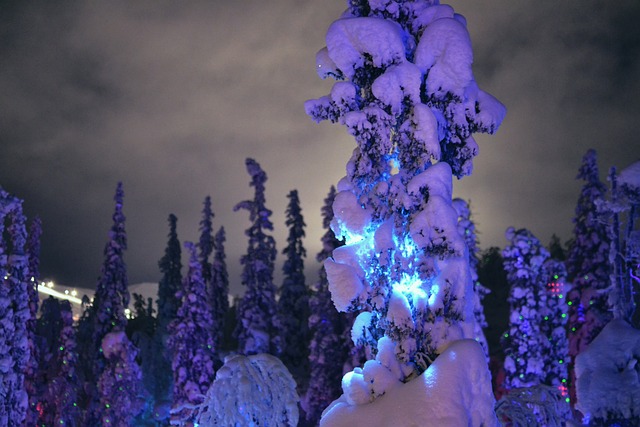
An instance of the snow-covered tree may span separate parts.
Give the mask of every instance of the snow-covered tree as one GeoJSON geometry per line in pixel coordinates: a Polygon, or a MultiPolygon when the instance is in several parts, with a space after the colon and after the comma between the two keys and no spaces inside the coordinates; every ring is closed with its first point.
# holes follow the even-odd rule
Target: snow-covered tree
{"type": "Polygon", "coordinates": [[[195,244],[186,241],[185,246],[190,256],[188,273],[183,282],[183,286],[179,294],[181,303],[176,318],[170,325],[170,337],[168,343],[173,356],[172,362],[173,380],[173,396],[171,412],[171,424],[178,424],[193,420],[196,415],[192,410],[201,403],[214,378],[214,354],[215,350],[213,346],[211,306],[202,273],[202,264],[197,254],[195,244]]]}
{"type": "Polygon", "coordinates": [[[543,336],[541,321],[543,316],[541,310],[545,308],[547,303],[547,275],[544,270],[544,264],[549,258],[549,253],[529,230],[510,227],[506,232],[506,237],[510,244],[503,250],[504,266],[511,289],[509,300],[511,311],[509,329],[503,335],[503,344],[505,355],[504,367],[506,372],[505,387],[511,389],[534,386],[543,383],[545,378],[544,365],[546,361],[545,355],[550,353],[548,336],[543,336]]]}
{"type": "Polygon", "coordinates": [[[479,261],[477,236],[474,223],[471,218],[471,213],[469,205],[464,199],[457,198],[453,200],[453,205],[458,215],[458,230],[465,240],[468,249],[469,257],[470,271],[474,289],[474,295],[473,299],[474,303],[474,314],[476,322],[475,329],[475,339],[482,345],[488,360],[489,358],[489,350],[488,343],[483,330],[488,326],[484,313],[484,309],[482,301],[486,295],[490,293],[489,289],[482,285],[478,279],[478,267],[479,261]]]}
{"type": "Polygon", "coordinates": [[[637,295],[640,291],[632,274],[640,262],[640,231],[635,219],[640,215],[640,160],[625,168],[618,176],[615,168],[611,168],[609,179],[611,183],[611,200],[601,204],[600,211],[610,217],[609,230],[611,238],[611,245],[609,255],[609,261],[612,265],[611,284],[607,290],[608,300],[615,318],[624,320],[632,325],[637,304],[637,295]]]}
{"type": "Polygon", "coordinates": [[[26,246],[26,251],[28,255],[28,261],[29,281],[27,287],[30,317],[27,323],[27,328],[30,356],[28,364],[25,373],[25,388],[29,397],[29,408],[26,415],[25,423],[28,425],[36,425],[38,416],[37,408],[36,408],[41,392],[38,382],[39,372],[38,338],[36,334],[37,315],[39,302],[39,298],[37,289],[40,277],[39,269],[40,259],[40,239],[42,232],[42,221],[37,217],[30,223],[28,238],[26,246]]]}
{"type": "Polygon", "coordinates": [[[569,402],[568,375],[568,368],[570,360],[568,340],[566,330],[568,318],[568,307],[566,299],[566,291],[568,287],[566,280],[567,275],[564,263],[550,258],[544,263],[543,268],[547,283],[543,290],[546,294],[546,304],[540,307],[539,313],[542,318],[540,325],[540,330],[542,337],[546,337],[549,345],[546,349],[542,383],[556,388],[561,392],[562,398],[569,402]]]}
{"type": "Polygon", "coordinates": [[[226,239],[224,227],[220,227],[214,238],[214,247],[215,249],[212,262],[212,274],[210,291],[210,295],[212,306],[214,347],[219,357],[224,341],[224,333],[226,325],[226,319],[229,309],[229,282],[224,244],[226,239]]]}
{"type": "Polygon", "coordinates": [[[101,344],[102,353],[106,361],[106,365],[98,380],[97,387],[100,397],[100,403],[102,408],[100,412],[100,426],[134,426],[135,417],[144,410],[145,397],[142,385],[142,373],[136,361],[137,349],[127,337],[123,330],[114,330],[103,337],[101,344]]]}
{"type": "Polygon", "coordinates": [[[574,285],[567,295],[569,307],[568,335],[570,355],[573,361],[597,335],[611,318],[610,308],[603,290],[609,286],[611,271],[609,260],[609,253],[611,242],[607,222],[598,215],[597,204],[604,201],[607,190],[605,185],[600,181],[595,150],[588,150],[584,156],[577,177],[585,182],[581,191],[575,211],[573,238],[570,245],[566,262],[569,282],[574,285]]]}
{"type": "Polygon", "coordinates": [[[457,214],[452,205],[452,176],[461,177],[472,173],[472,160],[478,149],[472,133],[496,131],[505,113],[504,106],[477,86],[471,68],[473,56],[465,19],[437,1],[351,0],[345,13],[329,27],[326,38],[327,46],[316,55],[319,76],[337,79],[329,95],[306,103],[306,111],[316,121],[328,120],[343,124],[358,143],[346,167],[347,176],[340,181],[333,207],[335,215],[332,228],[338,237],[347,241],[325,262],[330,290],[338,311],[360,311],[352,331],[358,342],[368,342],[376,361],[345,375],[345,393],[363,387],[370,391],[353,397],[356,403],[367,402],[382,394],[393,382],[407,381],[424,371],[446,345],[458,339],[474,337],[473,290],[466,244],[457,230],[457,214]]]}
{"type": "Polygon", "coordinates": [[[37,393],[33,395],[34,401],[30,400],[30,404],[35,404],[33,409],[37,415],[37,425],[52,425],[53,407],[56,403],[54,399],[49,386],[59,374],[59,361],[62,329],[63,327],[60,300],[50,296],[42,301],[40,312],[40,316],[37,320],[36,329],[36,335],[38,338],[38,361],[39,369],[35,384],[37,393]]]}
{"type": "Polygon", "coordinates": [[[46,401],[47,405],[45,413],[50,421],[38,425],[61,425],[73,427],[82,425],[80,421],[80,410],[77,399],[78,391],[78,380],[76,372],[78,357],[76,345],[76,333],[73,323],[73,315],[71,305],[69,301],[64,300],[59,303],[60,329],[57,351],[54,359],[48,361],[56,372],[49,380],[46,401]]]}
{"type": "Polygon", "coordinates": [[[198,252],[199,259],[202,265],[202,274],[208,289],[210,285],[211,279],[211,266],[212,266],[210,258],[214,248],[213,224],[212,220],[214,216],[211,205],[211,200],[210,196],[207,196],[203,203],[202,217],[199,228],[200,234],[198,245],[199,254],[198,252]]]}
{"type": "Polygon", "coordinates": [[[180,301],[177,296],[182,286],[182,277],[181,248],[177,233],[177,216],[170,214],[168,220],[170,229],[164,255],[158,263],[162,276],[159,282],[158,291],[156,329],[154,337],[154,346],[158,354],[158,365],[155,384],[155,389],[152,393],[156,401],[156,405],[163,401],[170,402],[171,398],[173,378],[171,367],[172,356],[168,348],[169,324],[176,319],[180,301]]]}
{"type": "Polygon", "coordinates": [[[86,319],[87,325],[78,332],[91,336],[87,348],[79,348],[83,355],[82,359],[86,367],[83,371],[85,383],[84,391],[87,395],[87,408],[84,421],[86,425],[99,425],[104,414],[104,408],[100,403],[99,391],[96,387],[108,364],[104,354],[100,349],[104,337],[111,332],[124,332],[127,322],[124,310],[128,306],[129,298],[127,269],[124,259],[124,253],[127,248],[127,239],[123,209],[124,193],[122,183],[118,183],[114,199],[115,203],[113,222],[104,251],[104,259],[94,298],[86,319]]]}
{"type": "Polygon", "coordinates": [[[279,359],[268,354],[257,354],[252,356],[233,355],[225,358],[223,367],[218,371],[216,378],[208,392],[203,403],[199,408],[200,412],[197,425],[208,426],[263,426],[294,427],[298,425],[298,395],[296,391],[296,384],[288,370],[279,359]]]}
{"type": "Polygon", "coordinates": [[[575,366],[577,379],[576,383],[577,397],[576,407],[584,416],[583,425],[632,427],[640,425],[640,377],[637,372],[640,361],[640,331],[622,319],[615,318],[605,326],[601,332],[584,351],[577,356],[575,366]]]}
{"type": "Polygon", "coordinates": [[[249,211],[251,226],[244,232],[249,239],[247,253],[240,258],[243,266],[242,277],[242,283],[247,289],[238,307],[237,314],[238,321],[235,333],[238,339],[239,352],[246,355],[276,352],[277,331],[273,321],[277,311],[275,296],[276,290],[273,281],[274,262],[276,257],[276,248],[274,238],[265,232],[274,229],[270,217],[272,212],[265,206],[265,183],[268,177],[255,160],[248,158],[246,162],[247,171],[251,177],[251,185],[255,190],[254,199],[241,202],[235,206],[233,210],[245,209],[249,211]]]}
{"type": "MultiPolygon", "coordinates": [[[[349,349],[347,344],[341,335],[344,325],[344,318],[336,311],[332,302],[325,270],[323,266],[319,272],[319,277],[309,301],[310,308],[309,329],[311,336],[309,347],[310,376],[308,388],[301,403],[305,413],[306,422],[310,425],[317,425],[323,411],[331,402],[339,397],[341,393],[340,379],[343,373],[342,367],[347,357],[349,349]]],[[[322,208],[323,227],[326,231],[322,238],[322,248],[315,259],[322,264],[340,244],[330,227],[330,223],[333,218],[332,205],[336,192],[332,185],[322,208]]]]}
{"type": "Polygon", "coordinates": [[[10,427],[23,425],[28,407],[28,396],[24,386],[25,370],[28,365],[30,356],[27,327],[30,317],[28,287],[30,283],[29,276],[29,259],[25,249],[27,238],[26,220],[22,208],[22,201],[0,188],[0,425],[10,427]]]}
{"type": "Polygon", "coordinates": [[[308,380],[309,332],[308,322],[309,316],[309,290],[306,284],[304,272],[304,260],[306,253],[303,243],[305,223],[302,214],[297,190],[293,190],[288,194],[289,202],[286,212],[286,225],[289,230],[287,245],[282,252],[285,257],[283,268],[283,282],[278,303],[279,357],[294,377],[300,389],[304,389],[308,380]]]}

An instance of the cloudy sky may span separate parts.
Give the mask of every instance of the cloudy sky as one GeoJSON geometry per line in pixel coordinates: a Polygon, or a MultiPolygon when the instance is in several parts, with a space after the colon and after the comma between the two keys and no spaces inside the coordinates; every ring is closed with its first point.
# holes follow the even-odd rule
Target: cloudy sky
{"type": "MultiPolygon", "coordinates": [[[[246,247],[247,212],[233,212],[233,205],[252,196],[244,158],[254,157],[267,173],[267,204],[272,210],[279,251],[285,243],[284,213],[289,190],[298,189],[307,225],[308,266],[312,268],[322,232],[319,212],[328,189],[341,178],[355,142],[338,125],[316,124],[304,115],[303,101],[325,95],[332,85],[315,74],[315,52],[323,46],[326,29],[345,7],[345,0],[248,0],[53,2],[4,1],[0,3],[0,186],[25,200],[26,214],[43,218],[42,275],[70,287],[93,287],[100,272],[102,253],[111,221],[115,183],[124,181],[129,249],[125,255],[131,283],[159,280],[157,261],[165,251],[168,213],[177,214],[180,240],[196,240],[203,198],[212,196],[216,225],[227,229],[227,254],[233,289],[239,291],[239,259],[246,247]]],[[[450,3],[467,18],[475,53],[474,73],[480,86],[504,102],[509,112],[497,136],[478,136],[480,148],[473,175],[455,184],[457,195],[470,200],[482,247],[503,246],[506,226],[529,227],[545,243],[555,231],[564,241],[570,237],[572,215],[581,185],[575,178],[583,154],[591,147],[598,151],[602,177],[612,164],[622,169],[640,157],[637,126],[640,115],[640,1],[569,0],[565,1],[459,0],[450,3]]]]}

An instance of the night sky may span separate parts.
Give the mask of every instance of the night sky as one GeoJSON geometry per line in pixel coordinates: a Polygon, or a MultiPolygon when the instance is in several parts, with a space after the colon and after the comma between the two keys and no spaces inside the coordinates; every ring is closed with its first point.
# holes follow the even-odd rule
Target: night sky
{"type": "MultiPolygon", "coordinates": [[[[130,284],[160,279],[157,261],[165,251],[168,213],[177,214],[180,241],[197,239],[203,198],[212,196],[216,225],[227,229],[227,260],[234,292],[240,290],[240,257],[248,246],[243,232],[249,225],[247,212],[231,210],[237,202],[253,197],[243,160],[253,156],[267,173],[267,205],[271,210],[279,252],[287,242],[284,215],[289,190],[298,189],[306,222],[309,277],[315,277],[315,260],[321,234],[320,209],[330,186],[339,180],[355,143],[339,125],[316,124],[304,115],[303,101],[327,94],[333,82],[320,80],[315,73],[315,52],[324,46],[325,30],[346,6],[345,0],[206,0],[181,2],[152,0],[95,2],[0,1],[0,186],[24,200],[27,214],[43,218],[41,275],[69,287],[94,288],[102,262],[102,254],[111,223],[116,182],[124,182],[129,248],[126,255],[130,284]]],[[[589,147],[598,150],[602,179],[611,165],[621,169],[640,158],[640,142],[637,129],[640,119],[640,2],[633,0],[611,2],[588,0],[517,2],[510,0],[460,0],[449,3],[467,18],[475,53],[474,72],[479,86],[501,100],[509,109],[502,127],[495,136],[476,136],[480,147],[473,175],[456,183],[456,195],[470,201],[482,248],[505,245],[504,230],[509,226],[529,228],[545,243],[555,231],[564,241],[571,237],[573,212],[582,183],[574,179],[583,155],[589,147]]],[[[283,259],[277,261],[278,278],[283,259]]]]}

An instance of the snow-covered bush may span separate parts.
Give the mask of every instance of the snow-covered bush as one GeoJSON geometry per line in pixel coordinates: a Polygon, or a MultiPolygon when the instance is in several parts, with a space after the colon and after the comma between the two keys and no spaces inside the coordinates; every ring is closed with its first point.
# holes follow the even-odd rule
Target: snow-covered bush
{"type": "Polygon", "coordinates": [[[499,400],[496,406],[496,413],[503,425],[517,427],[536,427],[540,426],[551,427],[560,427],[565,426],[566,421],[570,419],[571,415],[569,406],[564,399],[561,392],[557,388],[544,385],[537,385],[529,387],[512,389],[499,400]]]}
{"type": "Polygon", "coordinates": [[[279,359],[267,354],[257,354],[252,356],[233,355],[226,358],[223,366],[217,373],[216,378],[206,395],[204,402],[199,408],[200,414],[197,422],[200,427],[218,426],[222,427],[233,426],[296,426],[298,421],[298,396],[296,390],[296,384],[291,375],[279,359]]]}
{"type": "Polygon", "coordinates": [[[352,334],[354,341],[367,342],[375,359],[346,375],[343,388],[352,403],[368,402],[385,393],[387,388],[414,378],[424,371],[448,344],[458,339],[474,337],[473,290],[466,244],[457,229],[457,214],[452,205],[452,176],[469,176],[478,147],[472,136],[474,132],[495,132],[502,120],[506,110],[495,98],[479,89],[473,78],[471,45],[464,18],[454,12],[452,8],[433,1],[360,1],[350,1],[348,10],[328,28],[325,47],[317,55],[318,75],[338,79],[329,95],[305,103],[306,112],[316,121],[328,120],[342,124],[355,139],[357,146],[346,166],[347,175],[339,182],[333,208],[335,216],[331,228],[347,244],[335,250],[325,265],[334,304],[339,311],[359,312],[352,334]],[[365,380],[368,391],[362,392],[365,380]]]}
{"type": "Polygon", "coordinates": [[[576,408],[582,412],[585,417],[585,422],[591,422],[595,425],[614,425],[614,421],[625,420],[633,425],[640,425],[640,356],[640,332],[621,319],[615,319],[610,322],[583,352],[578,355],[575,362],[577,399],[576,408]]]}

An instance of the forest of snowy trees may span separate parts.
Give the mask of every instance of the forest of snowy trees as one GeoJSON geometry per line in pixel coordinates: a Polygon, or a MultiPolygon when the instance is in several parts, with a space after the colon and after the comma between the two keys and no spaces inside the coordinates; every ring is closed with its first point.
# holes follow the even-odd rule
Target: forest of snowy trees
{"type": "Polygon", "coordinates": [[[269,426],[412,425],[456,425],[487,426],[640,425],[640,313],[637,309],[640,285],[640,161],[618,172],[612,166],[606,183],[601,180],[595,150],[585,153],[577,175],[583,190],[577,194],[573,234],[565,243],[555,236],[546,245],[522,224],[505,224],[505,247],[482,248],[473,218],[473,202],[453,197],[452,180],[471,175],[477,148],[473,133],[496,133],[507,110],[500,102],[479,88],[471,71],[472,53],[465,19],[448,6],[425,0],[350,0],[345,14],[328,28],[326,45],[317,55],[318,75],[337,80],[329,94],[304,105],[311,119],[343,124],[358,144],[346,166],[346,176],[324,195],[303,195],[323,199],[321,251],[314,257],[323,267],[309,272],[305,242],[305,223],[300,195],[292,188],[284,210],[287,242],[275,242],[270,208],[265,197],[267,173],[254,158],[245,162],[253,198],[236,203],[237,215],[249,213],[245,236],[227,236],[223,226],[215,224],[215,200],[205,196],[200,223],[186,226],[199,229],[197,242],[181,242],[178,217],[169,213],[166,248],[158,248],[158,288],[156,299],[129,293],[126,260],[127,241],[124,184],[116,185],[113,214],[94,296],[84,298],[81,317],[74,321],[69,301],[38,297],[40,240],[46,224],[24,217],[22,200],[0,188],[0,426],[269,426]],[[225,246],[228,238],[248,242],[241,260],[243,295],[231,295],[225,246]],[[277,284],[274,275],[278,256],[282,261],[282,282],[277,284]]]}

